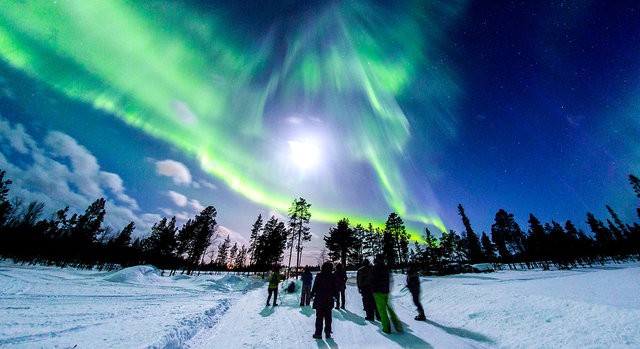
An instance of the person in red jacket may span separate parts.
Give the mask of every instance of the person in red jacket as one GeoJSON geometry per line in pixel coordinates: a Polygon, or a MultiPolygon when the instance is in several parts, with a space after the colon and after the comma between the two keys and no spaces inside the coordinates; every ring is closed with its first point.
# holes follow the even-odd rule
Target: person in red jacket
{"type": "Polygon", "coordinates": [[[312,338],[321,339],[322,337],[323,323],[324,325],[325,338],[331,338],[332,328],[332,310],[334,305],[334,301],[338,295],[338,291],[336,287],[336,282],[333,272],[333,266],[331,262],[326,262],[321,266],[321,271],[315,278],[311,293],[313,300],[313,307],[316,311],[315,331],[312,338]]]}

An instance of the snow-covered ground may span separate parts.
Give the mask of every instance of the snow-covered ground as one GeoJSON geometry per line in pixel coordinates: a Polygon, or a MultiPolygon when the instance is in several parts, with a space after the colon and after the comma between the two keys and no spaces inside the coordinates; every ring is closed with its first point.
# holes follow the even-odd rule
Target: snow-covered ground
{"type": "Polygon", "coordinates": [[[405,333],[383,334],[378,323],[364,320],[360,297],[351,278],[347,290],[346,310],[333,310],[333,339],[312,340],[315,316],[312,308],[299,306],[299,292],[290,294],[281,289],[278,307],[266,307],[266,281],[234,275],[160,276],[160,271],[148,266],[138,266],[115,272],[103,272],[18,265],[0,261],[0,348],[11,348],[335,348],[640,348],[640,264],[636,263],[562,271],[503,271],[487,274],[466,274],[444,277],[422,277],[422,301],[428,320],[422,323],[412,319],[416,314],[409,294],[404,290],[404,275],[395,275],[391,302],[405,326],[405,333]]]}

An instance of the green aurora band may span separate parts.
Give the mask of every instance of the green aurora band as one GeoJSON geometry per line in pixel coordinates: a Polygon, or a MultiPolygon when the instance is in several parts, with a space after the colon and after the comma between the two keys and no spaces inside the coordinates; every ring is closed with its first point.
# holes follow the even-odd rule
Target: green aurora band
{"type": "MultiPolygon", "coordinates": [[[[437,4],[407,3],[392,11],[364,2],[341,2],[332,4],[300,21],[295,31],[285,32],[288,46],[283,59],[273,63],[275,33],[269,33],[254,41],[228,29],[234,24],[220,14],[205,14],[183,3],[73,0],[56,1],[7,1],[0,13],[0,56],[13,67],[46,84],[70,98],[88,103],[119,118],[129,125],[173,145],[199,159],[203,169],[246,198],[284,213],[292,200],[274,175],[278,165],[263,160],[264,155],[254,149],[275,149],[268,106],[276,102],[282,110],[301,112],[318,108],[328,123],[339,124],[338,137],[344,140],[349,161],[367,164],[374,170],[387,205],[405,220],[434,226],[444,232],[445,226],[437,214],[420,214],[426,210],[410,196],[400,166],[400,160],[411,137],[411,124],[398,103],[400,96],[414,88],[413,80],[437,55],[445,30],[442,23],[453,24],[467,4],[463,0],[437,4]]],[[[433,127],[425,137],[454,137],[457,125],[452,105],[459,90],[451,73],[443,69],[429,70],[426,103],[432,106],[428,118],[433,127]]],[[[312,219],[332,224],[346,216],[355,224],[383,226],[380,217],[372,219],[356,213],[328,210],[313,202],[312,219]]],[[[410,228],[414,240],[421,241],[420,235],[410,228]]]]}

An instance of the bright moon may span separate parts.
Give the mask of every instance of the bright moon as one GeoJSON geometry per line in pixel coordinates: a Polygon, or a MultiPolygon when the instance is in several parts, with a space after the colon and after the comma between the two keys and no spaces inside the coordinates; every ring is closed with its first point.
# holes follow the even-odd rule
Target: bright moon
{"type": "Polygon", "coordinates": [[[318,146],[308,141],[290,141],[288,142],[291,152],[291,157],[294,163],[299,167],[305,169],[313,167],[319,162],[319,158],[320,152],[318,146]]]}

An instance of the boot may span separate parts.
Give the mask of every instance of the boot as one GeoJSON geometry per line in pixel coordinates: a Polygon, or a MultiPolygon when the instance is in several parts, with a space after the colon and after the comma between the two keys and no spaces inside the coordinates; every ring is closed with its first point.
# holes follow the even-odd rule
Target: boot
{"type": "Polygon", "coordinates": [[[419,314],[421,315],[417,315],[414,319],[418,321],[425,321],[426,319],[425,315],[423,314],[419,314]]]}

